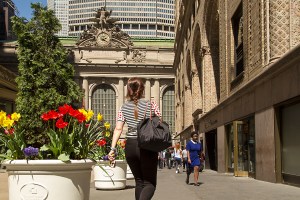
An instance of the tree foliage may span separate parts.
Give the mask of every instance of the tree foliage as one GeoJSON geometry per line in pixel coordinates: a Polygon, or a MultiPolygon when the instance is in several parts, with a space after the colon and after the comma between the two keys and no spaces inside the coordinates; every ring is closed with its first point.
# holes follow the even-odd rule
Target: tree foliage
{"type": "Polygon", "coordinates": [[[29,22],[24,18],[12,17],[13,29],[18,38],[18,54],[19,66],[18,64],[19,75],[16,80],[18,87],[18,92],[16,102],[17,108],[17,112],[21,113],[22,119],[18,125],[18,130],[24,130],[28,144],[38,147],[45,143],[45,135],[42,121],[41,114],[51,109],[56,109],[59,105],[77,103],[81,100],[82,94],[79,87],[73,79],[74,73],[74,68],[67,60],[68,55],[66,50],[55,35],[61,28],[59,21],[55,16],[53,10],[48,10],[39,3],[31,4],[33,11],[33,17],[29,22]]]}

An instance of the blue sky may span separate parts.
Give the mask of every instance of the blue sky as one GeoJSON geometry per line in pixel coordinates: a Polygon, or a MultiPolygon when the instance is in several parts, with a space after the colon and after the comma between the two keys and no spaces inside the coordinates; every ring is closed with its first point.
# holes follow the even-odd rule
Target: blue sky
{"type": "Polygon", "coordinates": [[[42,3],[45,7],[47,4],[47,0],[13,0],[13,1],[15,4],[19,12],[19,16],[22,17],[26,17],[24,18],[30,19],[32,14],[32,10],[30,6],[32,4],[30,3],[38,2],[42,3]]]}

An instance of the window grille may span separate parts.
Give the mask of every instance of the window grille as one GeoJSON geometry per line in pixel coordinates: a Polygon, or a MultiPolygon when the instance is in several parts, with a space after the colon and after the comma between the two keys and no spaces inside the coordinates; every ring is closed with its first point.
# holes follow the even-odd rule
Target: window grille
{"type": "Polygon", "coordinates": [[[111,129],[113,130],[115,126],[116,116],[116,94],[114,90],[110,85],[102,84],[96,87],[92,94],[92,110],[95,112],[94,117],[96,120],[98,113],[102,113],[103,117],[104,122],[108,121],[111,125],[111,129]]]}

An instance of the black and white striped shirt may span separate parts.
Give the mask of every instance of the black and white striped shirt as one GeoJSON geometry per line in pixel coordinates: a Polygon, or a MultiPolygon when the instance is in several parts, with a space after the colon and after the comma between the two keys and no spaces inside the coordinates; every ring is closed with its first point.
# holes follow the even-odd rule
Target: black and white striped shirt
{"type": "Polygon", "coordinates": [[[145,117],[146,118],[150,117],[150,106],[151,108],[151,112],[152,116],[156,115],[160,117],[161,117],[161,114],[158,106],[155,101],[151,100],[151,104],[149,100],[141,99],[138,102],[137,106],[138,110],[138,119],[136,120],[134,116],[134,111],[135,105],[133,101],[128,101],[121,107],[119,113],[118,111],[117,121],[119,121],[126,122],[128,126],[128,132],[125,137],[132,138],[136,138],[137,136],[137,127],[138,123],[144,119],[145,110],[147,109],[145,117]]]}

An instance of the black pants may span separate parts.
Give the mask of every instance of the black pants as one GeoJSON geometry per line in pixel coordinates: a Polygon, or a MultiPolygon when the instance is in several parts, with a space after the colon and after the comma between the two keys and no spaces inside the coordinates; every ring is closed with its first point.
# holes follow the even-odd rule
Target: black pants
{"type": "Polygon", "coordinates": [[[158,157],[158,153],[141,149],[138,146],[137,139],[127,139],[126,143],[125,152],[127,162],[134,176],[136,184],[135,193],[135,200],[150,200],[153,196],[156,188],[157,180],[157,171],[158,157]]]}

